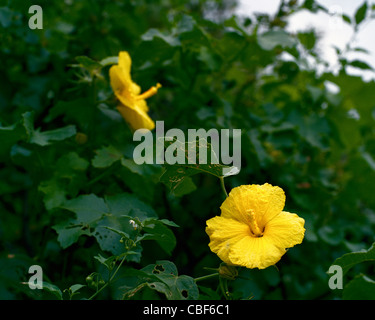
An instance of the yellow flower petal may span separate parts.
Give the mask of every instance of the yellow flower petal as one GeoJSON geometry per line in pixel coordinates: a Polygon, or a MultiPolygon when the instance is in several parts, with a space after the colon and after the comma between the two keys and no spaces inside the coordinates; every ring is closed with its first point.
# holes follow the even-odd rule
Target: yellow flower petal
{"type": "Polygon", "coordinates": [[[305,231],[304,225],[305,221],[304,219],[295,214],[283,211],[278,215],[266,224],[263,237],[271,240],[276,246],[285,248],[289,248],[301,243],[304,237],[305,231]]]}
{"type": "Polygon", "coordinates": [[[132,63],[131,58],[128,52],[126,51],[123,51],[119,52],[118,62],[118,66],[122,69],[125,74],[129,74],[130,76],[131,70],[131,65],[132,63]]]}
{"type": "Polygon", "coordinates": [[[253,211],[256,215],[256,219],[259,229],[262,230],[267,222],[272,219],[283,210],[285,203],[285,192],[279,187],[271,185],[267,183],[262,185],[242,185],[231,190],[227,199],[223,203],[221,207],[222,216],[244,222],[245,223],[249,223],[249,214],[253,211]]]}
{"type": "Polygon", "coordinates": [[[210,249],[219,256],[219,258],[228,264],[232,264],[228,257],[233,244],[238,241],[245,237],[248,237],[250,233],[249,226],[236,220],[215,216],[217,217],[212,218],[206,222],[207,224],[206,231],[209,236],[211,240],[209,244],[210,249]]]}
{"type": "Polygon", "coordinates": [[[140,109],[134,109],[122,106],[118,106],[117,109],[125,120],[130,126],[133,130],[141,129],[142,128],[150,130],[152,130],[155,128],[155,124],[153,120],[150,118],[146,112],[140,109]]]}
{"type": "Polygon", "coordinates": [[[285,248],[275,246],[271,239],[264,237],[260,237],[256,238],[252,237],[245,237],[233,244],[228,257],[232,264],[249,268],[256,268],[263,269],[275,264],[281,259],[282,255],[286,252],[285,248]]]}
{"type": "Polygon", "coordinates": [[[136,95],[140,94],[141,90],[140,86],[133,82],[131,78],[131,66],[132,62],[129,53],[125,51],[121,51],[119,54],[119,58],[118,65],[121,70],[122,74],[123,81],[126,86],[130,92],[134,95],[136,95]]]}

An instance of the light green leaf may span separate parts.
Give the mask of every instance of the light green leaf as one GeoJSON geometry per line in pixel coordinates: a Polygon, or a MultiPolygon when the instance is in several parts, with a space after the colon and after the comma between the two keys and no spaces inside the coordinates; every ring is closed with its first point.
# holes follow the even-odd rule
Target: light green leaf
{"type": "Polygon", "coordinates": [[[100,63],[103,67],[106,66],[114,64],[118,64],[118,56],[111,56],[113,57],[108,57],[101,60],[100,63]]]}
{"type": "Polygon", "coordinates": [[[85,285],[79,284],[74,284],[76,285],[72,285],[69,289],[70,290],[72,294],[77,293],[78,293],[77,291],[84,287],[85,287],[85,285]]]}
{"type": "Polygon", "coordinates": [[[153,38],[159,38],[161,39],[168,44],[173,47],[176,46],[180,46],[181,44],[178,38],[174,36],[169,34],[165,34],[160,31],[156,29],[152,28],[153,29],[150,29],[140,37],[144,41],[151,41],[155,39],[153,38]]]}
{"type": "Polygon", "coordinates": [[[65,127],[53,130],[41,132],[40,133],[40,129],[34,130],[31,135],[29,142],[43,146],[49,145],[52,141],[61,141],[71,137],[75,135],[76,133],[76,128],[74,125],[70,125],[65,127]]]}
{"type": "Polygon", "coordinates": [[[262,49],[267,50],[271,50],[278,46],[287,47],[292,47],[296,44],[296,40],[289,34],[283,30],[271,30],[273,31],[268,31],[262,34],[258,35],[258,43],[262,49]]]}

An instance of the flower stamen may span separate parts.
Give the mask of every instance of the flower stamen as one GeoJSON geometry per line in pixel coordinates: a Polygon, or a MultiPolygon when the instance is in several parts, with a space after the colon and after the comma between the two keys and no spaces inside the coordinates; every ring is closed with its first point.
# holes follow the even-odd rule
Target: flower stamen
{"type": "Polygon", "coordinates": [[[247,214],[250,227],[250,230],[255,237],[261,237],[263,236],[263,232],[260,229],[256,220],[254,211],[251,209],[250,209],[246,211],[247,214]]]}
{"type": "Polygon", "coordinates": [[[156,94],[158,90],[161,86],[161,84],[159,83],[157,83],[156,86],[152,86],[150,89],[139,95],[135,97],[135,100],[143,100],[148,98],[156,94]]]}

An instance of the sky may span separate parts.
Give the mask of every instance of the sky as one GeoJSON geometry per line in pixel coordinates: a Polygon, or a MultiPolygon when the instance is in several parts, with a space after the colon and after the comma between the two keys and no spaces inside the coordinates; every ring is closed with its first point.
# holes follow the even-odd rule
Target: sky
{"type": "MultiPolygon", "coordinates": [[[[353,34],[352,27],[350,26],[336,15],[341,12],[352,18],[358,8],[362,5],[364,0],[318,0],[317,2],[328,9],[331,12],[336,14],[331,16],[327,13],[321,12],[314,14],[307,10],[300,11],[290,16],[287,30],[293,32],[305,30],[313,27],[322,37],[319,43],[319,47],[325,60],[329,62],[333,70],[335,65],[337,65],[337,57],[334,46],[343,49],[351,38],[353,34]]],[[[357,52],[346,55],[349,60],[358,59],[367,63],[375,69],[375,18],[370,21],[362,24],[360,27],[354,43],[356,47],[360,47],[369,51],[369,55],[361,52],[357,52]]],[[[238,0],[239,5],[236,11],[237,15],[242,16],[252,16],[254,12],[261,12],[271,14],[275,14],[279,6],[280,0],[265,0],[261,1],[251,0],[238,0]]],[[[362,75],[364,79],[368,80],[375,79],[375,71],[363,71],[356,68],[348,68],[347,72],[351,74],[362,75]]],[[[375,0],[367,0],[369,6],[375,4],[375,0]]]]}

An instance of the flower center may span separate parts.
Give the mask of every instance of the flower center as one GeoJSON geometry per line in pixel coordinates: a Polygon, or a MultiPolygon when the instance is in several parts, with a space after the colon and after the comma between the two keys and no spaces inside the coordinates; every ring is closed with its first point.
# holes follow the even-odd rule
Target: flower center
{"type": "Polygon", "coordinates": [[[250,228],[251,233],[256,237],[262,237],[263,235],[263,231],[261,231],[258,224],[256,220],[254,211],[251,209],[250,209],[246,211],[250,228]]]}

